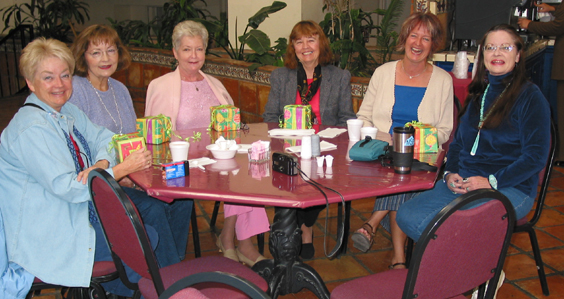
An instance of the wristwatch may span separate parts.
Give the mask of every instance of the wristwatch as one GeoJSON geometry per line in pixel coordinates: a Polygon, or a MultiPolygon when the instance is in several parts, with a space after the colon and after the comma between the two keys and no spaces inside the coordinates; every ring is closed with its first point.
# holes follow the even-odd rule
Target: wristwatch
{"type": "Polygon", "coordinates": [[[498,183],[496,177],[492,174],[490,174],[488,179],[489,181],[489,183],[494,190],[497,190],[498,187],[498,183]]]}

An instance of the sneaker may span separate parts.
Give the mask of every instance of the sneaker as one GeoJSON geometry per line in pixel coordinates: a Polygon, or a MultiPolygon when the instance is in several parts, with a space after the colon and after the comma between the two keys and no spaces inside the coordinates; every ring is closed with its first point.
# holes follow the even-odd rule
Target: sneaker
{"type": "MultiPolygon", "coordinates": [[[[502,270],[500,274],[499,280],[496,289],[496,291],[493,298],[495,299],[497,295],[497,292],[504,282],[505,278],[505,274],[503,270],[502,270]]],[[[472,294],[471,299],[478,299],[478,288],[475,288],[472,294]]],[[[486,284],[486,292],[489,282],[489,280],[486,284]]]]}

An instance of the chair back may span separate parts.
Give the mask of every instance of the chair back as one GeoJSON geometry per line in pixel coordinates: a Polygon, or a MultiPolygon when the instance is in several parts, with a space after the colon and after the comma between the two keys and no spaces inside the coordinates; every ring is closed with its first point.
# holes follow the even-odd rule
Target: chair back
{"type": "Polygon", "coordinates": [[[157,292],[161,293],[164,289],[157,262],[140,216],[136,208],[122,188],[119,185],[105,170],[99,169],[94,169],[89,174],[89,189],[91,197],[101,222],[103,230],[121,279],[124,283],[129,281],[122,265],[124,263],[141,276],[153,281],[157,292]]]}
{"type": "MultiPolygon", "coordinates": [[[[448,298],[459,295],[490,280],[490,285],[497,285],[515,222],[515,214],[512,205],[504,195],[492,189],[479,189],[460,196],[440,211],[427,227],[417,243],[409,269],[404,289],[403,298],[448,298]],[[468,204],[486,202],[476,207],[469,209],[462,208],[468,204]]],[[[492,298],[496,288],[489,288],[485,298],[492,298]]]]}
{"type": "Polygon", "coordinates": [[[537,196],[537,200],[534,213],[530,221],[526,217],[522,219],[518,219],[517,225],[522,225],[527,223],[532,226],[536,225],[542,213],[549,185],[553,167],[557,141],[556,140],[556,128],[554,122],[551,121],[551,141],[549,149],[549,153],[546,165],[544,169],[539,173],[539,183],[540,189],[537,196]]]}

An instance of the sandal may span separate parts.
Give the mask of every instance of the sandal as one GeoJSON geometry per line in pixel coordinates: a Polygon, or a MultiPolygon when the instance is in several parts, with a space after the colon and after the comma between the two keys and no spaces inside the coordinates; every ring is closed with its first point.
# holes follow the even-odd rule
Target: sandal
{"type": "MultiPolygon", "coordinates": [[[[394,267],[401,266],[405,266],[403,267],[407,268],[406,263],[402,262],[397,263],[393,264],[388,267],[391,270],[397,269],[394,267]]],[[[403,269],[405,268],[401,268],[399,269],[403,269]]]]}
{"type": "Polygon", "coordinates": [[[362,229],[363,229],[368,233],[370,237],[368,237],[364,234],[360,232],[356,231],[351,237],[353,244],[354,247],[363,252],[367,252],[370,248],[373,242],[375,234],[373,231],[373,227],[368,223],[364,223],[361,228],[362,229]]]}

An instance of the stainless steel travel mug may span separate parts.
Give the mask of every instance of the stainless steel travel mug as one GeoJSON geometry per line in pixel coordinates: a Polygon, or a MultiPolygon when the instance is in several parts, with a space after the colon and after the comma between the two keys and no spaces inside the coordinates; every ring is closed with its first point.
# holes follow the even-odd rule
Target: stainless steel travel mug
{"type": "Polygon", "coordinates": [[[393,127],[393,159],[394,171],[399,174],[408,174],[411,172],[411,168],[413,160],[414,138],[415,129],[410,126],[408,127],[393,127]]]}

